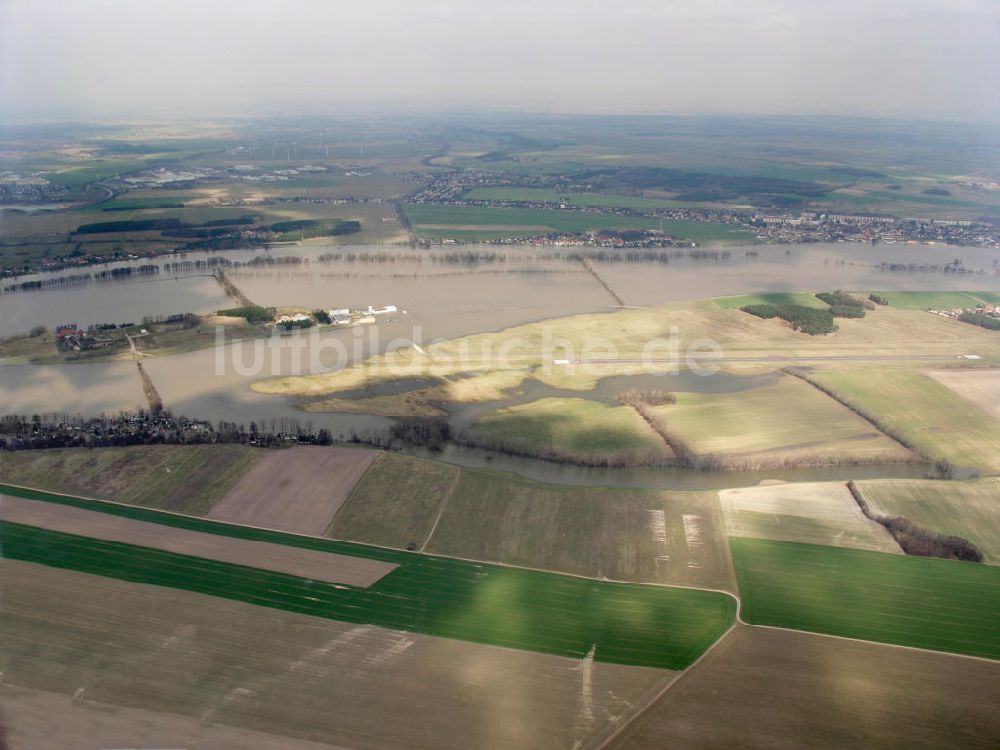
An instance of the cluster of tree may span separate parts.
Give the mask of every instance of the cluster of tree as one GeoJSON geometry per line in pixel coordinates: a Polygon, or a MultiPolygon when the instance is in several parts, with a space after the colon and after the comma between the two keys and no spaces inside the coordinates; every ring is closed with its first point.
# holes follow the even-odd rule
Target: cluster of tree
{"type": "Polygon", "coordinates": [[[0,450],[23,450],[74,447],[95,448],[117,446],[161,444],[196,444],[231,443],[262,447],[282,447],[298,443],[305,444],[330,445],[334,441],[328,429],[313,430],[311,421],[304,424],[294,418],[271,419],[269,424],[222,422],[215,425],[208,421],[173,415],[169,410],[125,412],[89,418],[67,415],[6,415],[0,418],[0,450]]]}
{"type": "Polygon", "coordinates": [[[619,394],[616,400],[619,405],[628,406],[633,406],[637,404],[646,404],[652,406],[675,404],[677,400],[675,394],[669,391],[656,389],[648,390],[629,389],[619,394]]]}
{"type": "Polygon", "coordinates": [[[799,305],[787,304],[756,304],[740,307],[741,311],[764,319],[779,318],[790,324],[793,329],[811,335],[822,335],[834,332],[837,328],[834,322],[831,310],[813,308],[799,305]]]}
{"type": "Polygon", "coordinates": [[[276,222],[270,225],[269,229],[276,234],[279,234],[316,228],[320,226],[320,222],[313,220],[289,220],[291,221],[276,222]]]}
{"type": "Polygon", "coordinates": [[[160,315],[147,315],[142,318],[142,322],[143,326],[148,327],[159,324],[178,325],[186,329],[194,328],[200,324],[201,320],[200,316],[193,313],[179,313],[166,316],[160,315]]]}
{"type": "Polygon", "coordinates": [[[146,264],[134,267],[128,266],[101,271],[94,273],[93,278],[97,280],[113,280],[127,278],[135,275],[139,276],[160,274],[161,270],[159,266],[155,264],[146,264]]]}
{"type": "Polygon", "coordinates": [[[316,320],[320,323],[325,324],[331,324],[332,320],[329,315],[327,311],[323,310],[314,310],[312,314],[316,320]]]}
{"type": "Polygon", "coordinates": [[[5,286],[2,290],[6,293],[22,291],[34,291],[57,287],[74,286],[89,283],[92,279],[91,273],[73,274],[52,278],[47,278],[39,280],[26,281],[5,286]]]}
{"type": "Polygon", "coordinates": [[[884,296],[873,293],[868,296],[869,300],[877,305],[888,306],[889,302],[887,298],[884,296]]]}
{"type": "Polygon", "coordinates": [[[271,321],[275,318],[275,307],[264,307],[257,305],[247,305],[239,307],[220,310],[217,313],[222,316],[233,317],[241,317],[245,319],[250,323],[258,323],[271,321]]]}
{"type": "Polygon", "coordinates": [[[312,237],[328,235],[333,236],[339,236],[357,233],[361,231],[361,223],[354,220],[338,220],[332,227],[324,225],[316,220],[307,219],[276,222],[270,225],[269,230],[276,234],[283,234],[291,232],[300,232],[312,237]]]}
{"type": "Polygon", "coordinates": [[[350,442],[367,444],[387,449],[392,449],[402,446],[424,447],[436,451],[441,450],[453,437],[450,422],[444,417],[402,417],[394,420],[388,434],[372,432],[359,432],[353,429],[350,436],[350,442]]]}
{"type": "Polygon", "coordinates": [[[858,299],[841,290],[837,290],[833,292],[821,292],[814,295],[819,299],[829,305],[831,314],[835,317],[848,318],[864,318],[866,309],[874,309],[876,304],[872,301],[858,299]]]}
{"type": "Polygon", "coordinates": [[[314,320],[307,318],[302,320],[293,320],[283,321],[277,324],[277,327],[286,331],[309,328],[315,325],[314,320]]]}
{"type": "Polygon", "coordinates": [[[74,234],[123,233],[128,232],[157,231],[178,229],[188,226],[176,218],[159,218],[155,219],[141,219],[91,223],[78,226],[74,234]]]}
{"type": "Polygon", "coordinates": [[[991,330],[1000,330],[1000,318],[992,317],[984,313],[967,311],[959,314],[959,320],[963,322],[979,326],[991,330]]]}
{"type": "Polygon", "coordinates": [[[982,553],[970,542],[965,538],[937,533],[919,526],[904,517],[894,516],[885,516],[873,513],[853,481],[848,483],[849,490],[865,516],[884,526],[893,536],[906,554],[959,560],[971,562],[982,562],[982,553]]]}

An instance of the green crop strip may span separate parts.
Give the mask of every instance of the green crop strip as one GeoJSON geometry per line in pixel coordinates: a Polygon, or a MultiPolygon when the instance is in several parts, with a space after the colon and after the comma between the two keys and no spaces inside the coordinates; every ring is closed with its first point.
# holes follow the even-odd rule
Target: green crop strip
{"type": "Polygon", "coordinates": [[[733,598],[714,592],[611,583],[527,570],[500,567],[243,528],[137,508],[4,488],[4,492],[186,528],[396,562],[401,566],[368,589],[344,587],[248,567],[222,563],[126,544],[108,542],[11,523],[0,524],[0,544],[5,557],[136,582],[172,587],[340,621],[369,624],[437,636],[579,658],[594,648],[597,661],[674,669],[689,665],[726,630],[736,614],[733,598]]]}
{"type": "Polygon", "coordinates": [[[1000,568],[971,563],[779,541],[732,538],[731,546],[743,603],[742,616],[748,623],[786,627],[868,640],[1000,659],[1000,568]]]}

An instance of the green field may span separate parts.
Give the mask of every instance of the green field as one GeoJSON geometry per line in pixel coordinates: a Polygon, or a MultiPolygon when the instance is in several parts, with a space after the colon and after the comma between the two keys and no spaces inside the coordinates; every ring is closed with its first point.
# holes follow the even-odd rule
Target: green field
{"type": "MultiPolygon", "coordinates": [[[[633,228],[656,230],[662,229],[667,234],[696,242],[753,242],[753,232],[719,223],[653,218],[556,209],[408,204],[406,210],[420,237],[437,239],[448,237],[467,240],[500,238],[506,236],[541,236],[552,232],[577,233],[600,229],[633,228]]],[[[470,197],[486,191],[504,191],[503,195],[517,195],[531,188],[477,188],[470,197]]],[[[505,200],[520,200],[508,196],[505,200]]],[[[537,200],[534,198],[519,198],[525,200],[537,200]]]]}
{"type": "Polygon", "coordinates": [[[546,398],[531,403],[499,409],[475,421],[467,431],[467,438],[483,445],[541,457],[560,458],[601,465],[639,465],[669,458],[672,454],[662,440],[631,407],[615,406],[580,398],[546,398]]]}
{"type": "Polygon", "coordinates": [[[187,446],[158,445],[154,446],[110,447],[98,449],[58,449],[6,452],[0,453],[0,481],[53,491],[81,495],[142,506],[195,514],[206,513],[266,451],[238,445],[195,445],[187,446]]]}
{"type": "Polygon", "coordinates": [[[1000,629],[997,625],[997,603],[1000,599],[1000,569],[971,563],[779,541],[733,538],[731,544],[742,601],[741,616],[746,622],[992,658],[1000,658],[1000,629]]]}
{"type": "Polygon", "coordinates": [[[475,188],[469,191],[462,197],[466,200],[483,200],[525,202],[550,202],[554,203],[559,201],[559,197],[555,190],[550,188],[542,188],[505,186],[503,187],[487,187],[475,188]]]}
{"type": "Polygon", "coordinates": [[[427,538],[441,503],[449,494],[461,469],[451,465],[387,452],[376,460],[352,491],[350,497],[337,513],[327,535],[335,538],[404,549],[412,543],[419,548],[427,538]]]}
{"type": "Polygon", "coordinates": [[[959,536],[968,540],[982,552],[986,563],[1000,565],[1000,481],[993,479],[976,481],[900,480],[860,480],[855,484],[873,512],[880,515],[905,517],[917,525],[942,534],[959,536]]]}
{"type": "Polygon", "coordinates": [[[622,581],[676,584],[731,589],[733,581],[721,515],[715,493],[670,492],[566,486],[540,483],[502,472],[457,467],[391,453],[382,456],[356,487],[334,521],[331,535],[341,539],[398,547],[423,543],[440,511],[440,519],[425,549],[433,553],[622,581]]]}
{"type": "Polygon", "coordinates": [[[431,635],[580,658],[595,648],[594,659],[606,662],[676,669],[688,665],[726,630],[735,615],[735,602],[728,596],[713,592],[611,583],[525,570],[491,566],[225,524],[144,509],[1,487],[8,494],[76,506],[170,526],[387,561],[400,566],[368,589],[357,589],[118,543],[106,542],[9,523],[0,524],[0,540],[6,557],[142,583],[178,588],[345,622],[370,624],[431,635]]]}
{"type": "Polygon", "coordinates": [[[772,384],[746,391],[731,393],[679,393],[676,404],[650,407],[650,411],[665,429],[696,456],[714,456],[725,468],[764,469],[792,465],[819,465],[913,460],[913,455],[856,414],[809,384],[785,374],[772,384]]]}
{"type": "Polygon", "coordinates": [[[746,295],[719,297],[712,300],[718,305],[726,309],[738,309],[748,305],[766,304],[779,305],[797,305],[821,309],[825,309],[829,306],[817,298],[813,293],[805,292],[789,292],[787,293],[765,293],[753,295],[746,295]]]}
{"type": "Polygon", "coordinates": [[[877,294],[886,298],[891,306],[896,308],[917,310],[963,308],[972,307],[983,301],[991,301],[989,293],[965,292],[930,292],[908,291],[894,291],[892,292],[877,292],[877,294]]]}
{"type": "Polygon", "coordinates": [[[948,388],[929,377],[916,371],[867,368],[863,370],[838,369],[812,372],[809,377],[869,418],[889,433],[933,459],[944,459],[960,466],[1000,472],[1000,453],[995,449],[1000,443],[1000,422],[948,388]]]}

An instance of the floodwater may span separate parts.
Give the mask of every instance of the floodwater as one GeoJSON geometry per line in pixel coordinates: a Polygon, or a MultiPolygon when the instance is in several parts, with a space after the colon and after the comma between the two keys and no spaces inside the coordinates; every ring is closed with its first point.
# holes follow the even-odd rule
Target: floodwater
{"type": "MultiPolygon", "coordinates": [[[[8,336],[26,332],[39,324],[51,328],[63,323],[76,323],[82,327],[95,323],[140,323],[144,316],[168,315],[187,312],[206,313],[229,305],[229,301],[219,285],[209,274],[176,278],[161,275],[122,280],[93,282],[78,286],[56,287],[39,290],[0,294],[0,336],[8,336]]],[[[14,280],[4,280],[2,286],[26,280],[21,278],[14,280]]]]}
{"type": "MultiPolygon", "coordinates": [[[[287,353],[287,339],[269,339],[143,361],[166,406],[181,415],[246,423],[294,418],[315,429],[326,427],[336,436],[386,428],[388,420],[366,415],[303,413],[296,399],[259,395],[247,387],[254,379],[337,367],[411,339],[420,344],[576,313],[610,311],[618,302],[577,262],[531,256],[546,249],[487,247],[483,250],[513,253],[515,262],[468,265],[412,261],[414,250],[401,250],[408,259],[389,262],[316,262],[321,252],[395,252],[386,248],[283,247],[270,253],[310,258],[310,263],[232,268],[227,275],[255,302],[266,305],[320,308],[396,305],[400,311],[364,328],[310,331],[296,338],[301,350],[294,363],[287,353]],[[253,367],[256,355],[267,365],[263,370],[253,367]]],[[[628,305],[647,305],[730,294],[833,288],[892,290],[1000,290],[996,267],[1000,253],[991,249],[909,245],[863,245],[845,243],[801,246],[755,246],[753,258],[740,248],[730,248],[729,261],[673,260],[669,263],[594,263],[599,275],[628,305]],[[943,265],[957,258],[982,274],[881,270],[881,262],[943,265]]],[[[139,321],[144,315],[210,311],[231,304],[210,275],[172,280],[163,273],[156,277],[103,282],[43,291],[0,294],[0,336],[62,322],[139,321]]],[[[139,407],[144,399],[133,362],[0,367],[0,413],[78,413],[87,415],[139,407]]],[[[616,475],[649,487],[718,481],[705,475],[682,481],[685,470],[607,470],[564,467],[533,460],[496,456],[489,465],[518,471],[545,481],[609,484],[616,475]]],[[[608,379],[593,396],[607,400],[626,387],[683,390],[754,388],[754,383],[731,379],[695,378],[689,384],[682,373],[646,381],[608,379]]],[[[874,475],[923,475],[920,466],[798,470],[811,478],[874,475]]],[[[513,399],[530,400],[560,393],[532,383],[513,399]]],[[[452,415],[459,427],[493,404],[462,407],[452,415]]],[[[447,460],[487,461],[473,452],[448,449],[447,460]]],[[[244,261],[262,252],[245,250],[211,254],[244,261]]],[[[749,481],[727,472],[725,483],[749,481]]],[[[797,474],[786,470],[774,474],[784,479],[797,474]]],[[[753,482],[770,476],[755,472],[753,482]]]]}

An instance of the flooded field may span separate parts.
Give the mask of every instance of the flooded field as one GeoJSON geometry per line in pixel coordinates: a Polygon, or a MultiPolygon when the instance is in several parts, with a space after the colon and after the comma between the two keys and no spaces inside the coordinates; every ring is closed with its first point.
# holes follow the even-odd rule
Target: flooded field
{"type": "MultiPolygon", "coordinates": [[[[508,262],[465,264],[413,260],[414,253],[442,253],[401,249],[397,260],[317,260],[330,247],[283,247],[272,256],[292,255],[311,259],[308,263],[231,268],[226,275],[258,304],[318,308],[396,304],[400,312],[366,328],[307,332],[301,339],[301,362],[326,369],[383,351],[393,342],[457,337],[575,313],[610,311],[616,304],[606,289],[578,261],[542,256],[546,249],[511,248],[508,262]]],[[[735,248],[727,260],[676,259],[668,263],[593,263],[601,278],[629,305],[647,305],[730,294],[836,288],[884,290],[1000,290],[995,250],[938,246],[837,244],[735,248]],[[983,273],[884,270],[882,264],[942,265],[956,260],[983,273]]],[[[235,366],[231,347],[221,347],[143,361],[166,406],[177,413],[217,420],[265,423],[290,417],[346,438],[354,431],[384,430],[389,420],[369,415],[302,413],[296,400],[256,394],[247,386],[256,378],[297,373],[290,359],[267,355],[268,369],[253,368],[253,347],[243,348],[243,367],[235,366]]],[[[136,321],[147,315],[190,311],[204,313],[231,304],[207,270],[203,276],[100,282],[42,291],[0,294],[0,336],[59,322],[136,321]]],[[[0,413],[95,413],[144,407],[144,396],[133,362],[0,367],[0,413]]],[[[638,482],[640,486],[676,486],[681,479],[657,470],[655,474],[560,467],[529,459],[495,458],[491,464],[550,481],[592,483],[638,482]]],[[[610,400],[622,387],[737,390],[760,385],[759,378],[694,378],[690,384],[682,374],[647,382],[608,380],[590,395],[599,400],[610,400]]],[[[856,478],[866,470],[873,476],[920,476],[923,467],[902,466],[889,470],[869,467],[841,472],[856,478]]],[[[498,405],[493,402],[464,406],[451,416],[460,427],[498,405]]],[[[513,396],[515,402],[562,394],[548,386],[533,384],[513,396]]],[[[478,465],[487,459],[473,451],[450,449],[447,459],[478,465]]],[[[212,255],[243,262],[263,252],[243,250],[212,255]]],[[[818,480],[840,478],[835,470],[805,470],[804,478],[818,480]]],[[[374,248],[338,248],[342,252],[389,254],[390,249],[374,248]]],[[[280,339],[259,342],[264,349],[288,343],[280,339]]],[[[692,487],[718,480],[695,477],[692,487]]],[[[483,251],[505,253],[504,247],[483,247],[483,251]]],[[[724,483],[745,481],[731,474],[724,483]]]]}

